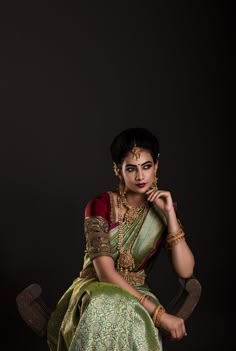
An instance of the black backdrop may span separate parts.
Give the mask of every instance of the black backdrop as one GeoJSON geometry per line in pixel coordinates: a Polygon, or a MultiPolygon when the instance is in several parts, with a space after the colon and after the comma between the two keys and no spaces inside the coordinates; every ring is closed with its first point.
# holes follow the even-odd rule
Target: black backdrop
{"type": "MultiPolygon", "coordinates": [[[[187,323],[188,336],[183,341],[170,345],[169,350],[231,350],[233,346],[231,320],[232,312],[232,265],[231,244],[233,227],[230,220],[232,192],[230,172],[232,142],[230,136],[230,87],[232,64],[231,48],[232,28],[231,7],[227,2],[217,3],[177,1],[159,1],[154,5],[150,2],[92,2],[78,1],[75,6],[69,3],[19,2],[1,5],[1,134],[0,138],[1,168],[1,316],[4,326],[1,330],[1,350],[48,351],[46,342],[37,337],[22,321],[16,310],[15,297],[25,287],[34,281],[41,284],[49,304],[53,306],[81,269],[84,248],[83,225],[84,208],[88,200],[99,193],[117,187],[109,152],[110,143],[116,134],[127,127],[143,126],[153,131],[160,139],[159,188],[170,190],[178,205],[179,212],[196,259],[196,274],[202,284],[203,292],[201,300],[194,313],[187,323]]],[[[178,284],[163,253],[152,275],[152,287],[162,302],[166,303],[174,294],[178,284]]]]}

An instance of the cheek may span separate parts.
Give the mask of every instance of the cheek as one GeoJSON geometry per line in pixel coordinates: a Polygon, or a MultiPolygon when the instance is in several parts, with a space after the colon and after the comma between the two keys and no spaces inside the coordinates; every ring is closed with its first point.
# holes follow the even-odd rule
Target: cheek
{"type": "Polygon", "coordinates": [[[131,173],[126,173],[124,176],[124,180],[127,182],[129,182],[133,180],[135,176],[135,172],[129,172],[131,173]]]}
{"type": "Polygon", "coordinates": [[[152,179],[153,179],[155,175],[155,171],[153,168],[149,173],[149,178],[152,179]]]}
{"type": "Polygon", "coordinates": [[[135,173],[133,172],[129,173],[126,175],[126,179],[128,180],[131,180],[135,177],[135,173]]]}

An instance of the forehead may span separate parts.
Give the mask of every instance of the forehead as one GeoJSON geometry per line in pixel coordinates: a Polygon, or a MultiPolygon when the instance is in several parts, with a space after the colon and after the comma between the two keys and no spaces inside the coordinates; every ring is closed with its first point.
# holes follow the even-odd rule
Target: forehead
{"type": "Polygon", "coordinates": [[[151,154],[148,150],[142,149],[140,149],[140,158],[138,160],[134,159],[134,156],[132,152],[129,152],[125,158],[124,157],[123,164],[132,164],[136,165],[145,163],[145,162],[149,161],[153,162],[153,159],[151,154]]]}

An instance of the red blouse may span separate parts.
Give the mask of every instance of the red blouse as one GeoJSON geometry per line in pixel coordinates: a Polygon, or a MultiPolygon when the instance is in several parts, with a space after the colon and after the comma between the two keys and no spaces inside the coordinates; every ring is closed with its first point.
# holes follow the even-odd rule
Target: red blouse
{"type": "MultiPolygon", "coordinates": [[[[110,196],[107,192],[99,195],[89,201],[85,209],[85,218],[92,217],[101,217],[106,219],[107,220],[109,229],[111,229],[119,224],[118,222],[116,223],[112,223],[111,220],[111,209],[110,196]]],[[[143,263],[138,269],[139,270],[143,268],[143,267],[152,256],[156,253],[160,243],[162,241],[161,237],[157,242],[154,249],[152,251],[146,258],[143,263]]],[[[174,206],[175,211],[177,211],[177,204],[175,201],[174,206]]]]}
{"type": "Polygon", "coordinates": [[[97,196],[88,202],[88,203],[85,209],[85,218],[88,217],[94,217],[99,216],[104,218],[107,219],[109,228],[111,225],[110,210],[111,212],[110,198],[108,193],[104,193],[97,196]]]}

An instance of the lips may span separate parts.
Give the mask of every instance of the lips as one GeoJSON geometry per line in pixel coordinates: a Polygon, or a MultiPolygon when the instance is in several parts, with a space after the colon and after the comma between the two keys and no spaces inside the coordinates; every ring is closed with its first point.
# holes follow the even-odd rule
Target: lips
{"type": "Polygon", "coordinates": [[[139,188],[143,188],[146,184],[147,183],[139,183],[135,185],[139,187],[139,188]]]}

